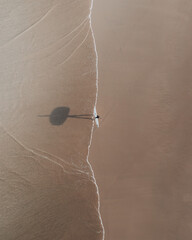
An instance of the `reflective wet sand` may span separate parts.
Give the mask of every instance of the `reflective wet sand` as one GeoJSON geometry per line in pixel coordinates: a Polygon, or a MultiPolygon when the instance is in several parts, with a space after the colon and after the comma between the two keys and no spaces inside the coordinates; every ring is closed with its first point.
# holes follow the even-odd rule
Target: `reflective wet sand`
{"type": "Polygon", "coordinates": [[[83,1],[55,0],[26,1],[22,0],[16,1],[1,1],[0,18],[0,101],[0,214],[0,239],[9,240],[21,239],[36,240],[74,240],[78,239],[87,240],[93,239],[97,240],[102,238],[102,229],[98,213],[98,200],[97,191],[90,165],[87,161],[88,147],[90,143],[91,131],[93,123],[90,117],[95,103],[96,87],[96,58],[89,17],[91,1],[87,0],[83,1]]]}
{"type": "Polygon", "coordinates": [[[192,236],[192,180],[191,148],[192,136],[191,120],[192,84],[191,78],[192,72],[192,36],[191,32],[192,12],[192,4],[190,0],[160,1],[139,0],[123,1],[108,0],[104,1],[98,0],[94,3],[93,16],[93,24],[99,58],[99,93],[97,111],[101,115],[100,128],[94,131],[93,143],[91,147],[90,161],[93,166],[101,196],[101,211],[106,233],[106,240],[139,240],[143,239],[152,240],[170,240],[181,239],[190,240],[192,236]]]}

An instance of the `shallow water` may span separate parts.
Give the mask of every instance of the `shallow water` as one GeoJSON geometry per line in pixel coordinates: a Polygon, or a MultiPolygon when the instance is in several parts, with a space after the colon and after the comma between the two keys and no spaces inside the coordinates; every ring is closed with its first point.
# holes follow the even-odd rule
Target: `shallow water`
{"type": "Polygon", "coordinates": [[[99,59],[99,92],[97,108],[98,112],[101,117],[99,129],[95,129],[90,156],[101,195],[101,212],[105,228],[105,240],[178,240],[183,239],[192,240],[192,163],[192,150],[191,146],[192,138],[192,113],[191,109],[192,95],[192,34],[191,30],[192,24],[192,1],[188,0],[104,0],[96,0],[94,4],[92,20],[99,59]]]}
{"type": "Polygon", "coordinates": [[[97,73],[95,48],[90,23],[90,13],[91,1],[87,0],[81,1],[61,0],[19,1],[0,1],[1,6],[0,13],[0,71],[1,75],[0,82],[0,109],[1,113],[0,120],[0,144],[1,148],[0,161],[0,200],[0,238],[6,240],[18,239],[29,240],[35,239],[44,240],[102,239],[102,228],[98,208],[98,195],[92,170],[87,158],[93,124],[91,117],[77,117],[79,115],[90,116],[93,112],[96,95],[96,79],[97,73]],[[69,117],[69,114],[76,117],[69,117]]]}

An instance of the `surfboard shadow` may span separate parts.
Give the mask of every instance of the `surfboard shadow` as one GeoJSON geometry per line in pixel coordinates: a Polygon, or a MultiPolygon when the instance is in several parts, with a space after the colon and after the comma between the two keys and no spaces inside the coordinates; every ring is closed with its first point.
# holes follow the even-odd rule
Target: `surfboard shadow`
{"type": "Polygon", "coordinates": [[[38,115],[38,117],[49,117],[49,120],[52,125],[57,125],[55,126],[62,125],[67,119],[68,118],[75,118],[84,119],[93,120],[93,115],[91,114],[87,114],[73,115],[69,115],[70,109],[69,107],[58,107],[56,108],[52,111],[50,115],[38,115]]]}

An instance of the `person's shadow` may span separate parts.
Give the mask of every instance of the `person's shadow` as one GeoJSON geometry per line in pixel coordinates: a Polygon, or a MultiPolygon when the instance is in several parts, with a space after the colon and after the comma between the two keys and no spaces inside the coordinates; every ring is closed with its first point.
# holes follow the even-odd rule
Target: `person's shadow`
{"type": "Polygon", "coordinates": [[[75,118],[86,119],[93,120],[93,114],[89,114],[73,115],[69,115],[70,109],[69,107],[58,107],[56,108],[52,111],[50,115],[38,115],[38,117],[49,117],[49,120],[52,125],[62,125],[67,119],[68,118],[75,118]]]}

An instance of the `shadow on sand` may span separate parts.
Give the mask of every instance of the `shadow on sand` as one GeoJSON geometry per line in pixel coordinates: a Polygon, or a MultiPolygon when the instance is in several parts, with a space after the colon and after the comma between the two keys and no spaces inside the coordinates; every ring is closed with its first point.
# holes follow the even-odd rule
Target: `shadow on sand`
{"type": "Polygon", "coordinates": [[[93,115],[91,114],[72,115],[69,115],[70,109],[69,107],[58,107],[56,108],[52,111],[50,115],[38,115],[38,117],[49,117],[49,120],[52,125],[62,125],[67,119],[68,118],[75,118],[86,119],[93,120],[93,115]]]}

